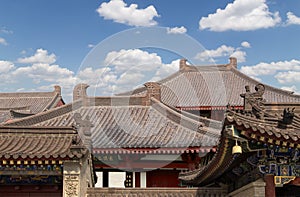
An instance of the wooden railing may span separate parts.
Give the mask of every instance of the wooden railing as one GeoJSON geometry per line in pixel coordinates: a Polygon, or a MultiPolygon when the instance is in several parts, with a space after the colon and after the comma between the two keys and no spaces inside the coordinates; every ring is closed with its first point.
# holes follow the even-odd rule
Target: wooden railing
{"type": "Polygon", "coordinates": [[[210,187],[208,188],[203,187],[199,188],[88,188],[87,193],[87,197],[225,197],[227,194],[227,190],[223,188],[210,187]]]}

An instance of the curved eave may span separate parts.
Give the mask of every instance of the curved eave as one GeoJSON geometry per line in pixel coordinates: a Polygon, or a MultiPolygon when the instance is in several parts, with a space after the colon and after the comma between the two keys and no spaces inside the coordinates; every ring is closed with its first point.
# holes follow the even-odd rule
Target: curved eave
{"type": "Polygon", "coordinates": [[[184,185],[188,185],[201,186],[206,185],[210,183],[214,180],[216,179],[223,174],[234,160],[234,156],[231,152],[231,148],[234,144],[232,140],[230,140],[224,136],[224,132],[222,132],[222,134],[219,145],[215,154],[215,155],[211,161],[204,167],[193,171],[185,172],[179,174],[179,178],[184,185]]]}
{"type": "Polygon", "coordinates": [[[0,129],[0,160],[10,160],[8,159],[17,160],[32,159],[32,160],[45,158],[46,159],[61,159],[80,158],[84,156],[88,151],[83,145],[81,140],[79,138],[77,131],[74,130],[74,128],[66,127],[38,127],[30,126],[26,127],[8,126],[2,126],[0,129]]]}
{"type": "Polygon", "coordinates": [[[212,147],[190,147],[184,148],[186,147],[181,148],[179,147],[167,148],[161,147],[163,148],[149,148],[142,147],[138,148],[93,148],[93,154],[174,154],[193,153],[201,153],[216,152],[216,148],[212,147]]]}
{"type": "Polygon", "coordinates": [[[289,147],[294,148],[300,148],[300,130],[296,128],[289,128],[283,129],[278,127],[278,123],[279,119],[277,118],[271,118],[268,120],[264,119],[264,120],[249,116],[244,115],[233,111],[228,111],[225,117],[226,124],[231,124],[235,126],[238,130],[242,131],[242,135],[248,139],[248,140],[252,140],[259,141],[263,143],[279,146],[289,147]]]}

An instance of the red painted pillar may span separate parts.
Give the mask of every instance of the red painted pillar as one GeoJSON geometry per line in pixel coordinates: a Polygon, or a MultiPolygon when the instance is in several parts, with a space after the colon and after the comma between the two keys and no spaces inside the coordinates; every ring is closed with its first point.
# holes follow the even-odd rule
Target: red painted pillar
{"type": "Polygon", "coordinates": [[[134,172],[135,174],[135,186],[136,188],[140,188],[140,172],[134,172]]]}
{"type": "Polygon", "coordinates": [[[264,180],[266,184],[265,189],[265,197],[276,197],[275,186],[274,179],[274,175],[270,174],[266,174],[265,176],[264,174],[264,180]]]}

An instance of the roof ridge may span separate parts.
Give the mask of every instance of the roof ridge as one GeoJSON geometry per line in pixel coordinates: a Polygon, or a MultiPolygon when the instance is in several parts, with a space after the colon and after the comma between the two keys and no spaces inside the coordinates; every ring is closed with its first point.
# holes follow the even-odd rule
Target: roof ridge
{"type": "Polygon", "coordinates": [[[3,98],[10,97],[36,97],[34,98],[39,97],[47,97],[45,96],[50,97],[51,95],[51,97],[55,94],[57,93],[53,91],[49,92],[6,92],[4,93],[0,92],[0,98],[3,97],[3,98]]]}
{"type": "Polygon", "coordinates": [[[272,86],[258,81],[250,77],[243,73],[239,70],[235,68],[231,67],[230,70],[234,72],[236,74],[253,82],[258,84],[260,83],[264,85],[264,86],[270,90],[272,90],[278,93],[285,94],[288,96],[296,97],[300,98],[300,95],[296,94],[292,94],[294,93],[291,91],[289,91],[278,88],[272,86]]]}
{"type": "Polygon", "coordinates": [[[10,121],[1,125],[5,126],[25,126],[37,124],[37,123],[48,120],[63,114],[68,113],[75,109],[82,107],[82,100],[78,100],[74,102],[63,106],[51,109],[50,110],[39,113],[36,114],[28,117],[23,118],[10,121]]]}
{"type": "Polygon", "coordinates": [[[145,105],[143,101],[145,98],[144,96],[136,95],[124,95],[120,96],[105,96],[91,97],[87,97],[85,98],[88,103],[90,103],[87,105],[100,106],[121,106],[130,105],[128,106],[134,105],[138,105],[142,106],[145,105]]]}
{"type": "Polygon", "coordinates": [[[201,132],[201,130],[205,130],[206,134],[209,134],[214,137],[219,137],[220,133],[214,133],[208,128],[212,128],[216,130],[220,130],[221,132],[222,125],[221,123],[220,128],[216,128],[210,127],[211,125],[206,126],[203,122],[197,121],[178,112],[172,109],[166,105],[154,98],[151,98],[151,101],[157,105],[152,105],[154,104],[150,105],[159,112],[162,113],[160,110],[162,109],[167,111],[167,112],[171,114],[165,116],[169,117],[168,118],[184,127],[192,130],[196,132],[201,132]],[[183,121],[188,121],[189,124],[187,124],[183,121]],[[172,117],[172,115],[174,115],[177,117],[172,117]],[[158,107],[161,108],[161,109],[156,108],[158,107]]]}
{"type": "Polygon", "coordinates": [[[49,109],[59,102],[59,99],[60,101],[62,97],[61,97],[59,93],[55,92],[55,95],[54,96],[47,106],[44,106],[46,107],[42,110],[44,111],[49,109]]]}

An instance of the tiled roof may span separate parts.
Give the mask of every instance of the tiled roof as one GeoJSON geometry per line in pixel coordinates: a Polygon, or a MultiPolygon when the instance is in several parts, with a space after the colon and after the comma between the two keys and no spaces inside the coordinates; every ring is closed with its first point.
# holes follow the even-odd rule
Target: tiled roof
{"type": "Polygon", "coordinates": [[[62,100],[60,92],[60,87],[56,86],[54,91],[52,92],[28,92],[6,93],[0,93],[0,123],[10,119],[14,118],[10,112],[12,109],[14,112],[18,112],[18,114],[24,114],[24,116],[27,114],[35,114],[52,108],[57,106],[58,103],[62,100]]]}
{"type": "MultiPolygon", "coordinates": [[[[222,126],[221,122],[206,119],[202,122],[196,120],[181,114],[161,103],[152,97],[151,101],[151,105],[131,104],[126,103],[128,97],[120,98],[114,104],[107,102],[107,98],[87,98],[49,111],[11,122],[7,125],[15,125],[22,126],[22,125],[59,127],[64,126],[76,126],[76,122],[74,116],[76,114],[80,114],[82,120],[89,120],[92,126],[91,129],[92,142],[94,150],[100,151],[104,149],[119,149],[142,148],[176,148],[199,147],[206,147],[208,151],[217,145],[220,135],[220,131],[222,126]]],[[[137,96],[134,102],[139,103],[137,96]]]]}
{"type": "MultiPolygon", "coordinates": [[[[228,109],[225,115],[225,125],[234,125],[234,127],[240,131],[241,137],[249,141],[253,140],[261,143],[267,145],[295,148],[300,148],[300,115],[290,112],[292,115],[291,121],[284,122],[283,119],[284,115],[270,112],[265,112],[264,117],[262,118],[258,118],[252,113],[241,110],[228,109]]],[[[234,141],[231,135],[226,129],[223,129],[216,153],[211,161],[207,165],[192,171],[180,173],[179,178],[184,184],[193,185],[204,185],[208,184],[222,175],[232,164],[236,160],[242,155],[249,153],[248,144],[247,148],[243,148],[243,154],[239,155],[234,155],[231,153],[231,149],[234,145],[234,141]]]]}
{"type": "MultiPolygon", "coordinates": [[[[245,91],[245,85],[249,85],[251,90],[254,90],[255,85],[259,83],[259,82],[247,76],[239,71],[233,66],[230,64],[226,65],[208,66],[193,66],[185,65],[185,67],[189,67],[189,69],[182,69],[170,76],[158,82],[161,87],[161,98],[162,102],[170,106],[186,108],[195,108],[200,106],[204,108],[207,107],[212,107],[214,108],[223,107],[229,104],[233,106],[243,106],[243,101],[239,94],[245,91]]],[[[266,90],[265,91],[264,98],[268,102],[300,102],[300,95],[293,95],[292,92],[286,91],[265,85],[266,90]]],[[[128,92],[118,95],[141,95],[145,94],[146,90],[144,87],[131,91],[133,92],[128,92]]]]}
{"type": "Polygon", "coordinates": [[[207,165],[200,166],[196,169],[191,171],[183,172],[182,171],[179,175],[179,180],[180,180],[182,184],[187,185],[201,186],[209,184],[213,180],[220,176],[223,172],[227,170],[228,166],[233,162],[234,158],[231,152],[231,148],[233,145],[233,141],[228,139],[226,136],[226,133],[222,130],[220,139],[217,148],[217,150],[213,157],[208,163],[207,165]]]}
{"type": "Polygon", "coordinates": [[[60,128],[42,127],[38,128],[26,127],[0,127],[0,158],[5,159],[24,159],[28,158],[32,159],[49,158],[60,159],[77,157],[79,158],[83,156],[82,152],[75,151],[71,151],[72,147],[76,146],[80,146],[80,141],[76,140],[77,133],[74,129],[70,128],[60,128]]]}
{"type": "Polygon", "coordinates": [[[268,144],[285,145],[283,146],[295,147],[300,148],[300,114],[294,114],[292,121],[288,124],[283,124],[282,122],[283,118],[282,114],[275,114],[272,116],[267,116],[262,119],[257,118],[250,114],[246,114],[241,110],[228,110],[225,116],[226,120],[229,124],[233,124],[245,132],[244,134],[250,139],[258,140],[268,144]]]}

